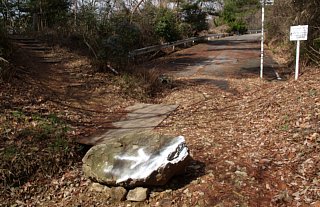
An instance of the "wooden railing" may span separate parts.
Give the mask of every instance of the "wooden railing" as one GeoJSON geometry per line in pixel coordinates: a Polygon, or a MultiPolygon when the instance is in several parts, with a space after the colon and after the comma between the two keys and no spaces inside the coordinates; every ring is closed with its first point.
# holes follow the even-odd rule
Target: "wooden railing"
{"type": "Polygon", "coordinates": [[[261,33],[261,29],[259,30],[249,30],[245,33],[248,34],[254,34],[261,33]]]}
{"type": "Polygon", "coordinates": [[[231,34],[225,33],[221,34],[210,34],[206,36],[197,37],[193,37],[186,39],[173,42],[166,43],[159,45],[149,46],[147,47],[134,50],[129,53],[129,57],[134,57],[140,55],[146,54],[152,52],[159,51],[166,48],[170,48],[170,47],[174,50],[175,50],[175,46],[184,45],[191,43],[193,44],[200,41],[204,41],[209,40],[216,39],[228,36],[231,34]]]}

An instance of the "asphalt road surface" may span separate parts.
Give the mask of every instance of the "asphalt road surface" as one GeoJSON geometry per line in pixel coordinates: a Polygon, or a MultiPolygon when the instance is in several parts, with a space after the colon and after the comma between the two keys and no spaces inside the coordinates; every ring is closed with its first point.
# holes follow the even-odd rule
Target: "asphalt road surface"
{"type": "MultiPolygon", "coordinates": [[[[260,42],[261,34],[248,34],[250,35],[233,36],[215,40],[211,40],[205,43],[202,43],[189,48],[178,51],[165,58],[153,65],[153,67],[159,69],[178,78],[198,79],[196,80],[215,78],[256,78],[260,76],[260,55],[261,51],[260,46],[260,42]]],[[[264,66],[264,78],[269,79],[277,79],[276,70],[278,65],[272,58],[265,53],[264,66]]]]}

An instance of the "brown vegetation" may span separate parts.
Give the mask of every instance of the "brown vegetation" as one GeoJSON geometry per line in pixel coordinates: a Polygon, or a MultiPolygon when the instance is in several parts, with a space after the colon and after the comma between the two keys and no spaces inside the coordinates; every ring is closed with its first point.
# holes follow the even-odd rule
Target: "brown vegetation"
{"type": "Polygon", "coordinates": [[[306,64],[311,64],[320,65],[320,22],[319,18],[320,12],[319,8],[320,6],[320,2],[315,0],[311,1],[305,0],[300,1],[288,0],[283,1],[275,1],[274,6],[270,6],[268,15],[267,19],[268,25],[268,38],[270,42],[275,48],[279,47],[284,49],[287,54],[294,54],[294,43],[287,44],[289,43],[289,36],[290,26],[301,25],[309,25],[308,41],[302,41],[302,53],[303,59],[306,64]]]}

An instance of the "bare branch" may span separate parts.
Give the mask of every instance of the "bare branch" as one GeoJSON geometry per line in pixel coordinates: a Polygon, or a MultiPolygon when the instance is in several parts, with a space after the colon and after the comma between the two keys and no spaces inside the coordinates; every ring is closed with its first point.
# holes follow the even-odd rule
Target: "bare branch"
{"type": "Polygon", "coordinates": [[[90,45],[86,39],[84,33],[83,35],[84,43],[85,43],[90,50],[91,50],[94,55],[97,60],[98,58],[98,57],[95,51],[91,45],[90,45]]]}
{"type": "Polygon", "coordinates": [[[312,47],[310,46],[311,49],[316,53],[320,55],[320,51],[318,51],[312,47]]]}
{"type": "Polygon", "coordinates": [[[134,14],[139,7],[144,1],[145,0],[140,0],[133,9],[131,13],[130,21],[132,21],[133,14],[134,14]]]}
{"type": "Polygon", "coordinates": [[[10,62],[5,59],[1,57],[0,56],[0,61],[8,64],[10,62]]]}

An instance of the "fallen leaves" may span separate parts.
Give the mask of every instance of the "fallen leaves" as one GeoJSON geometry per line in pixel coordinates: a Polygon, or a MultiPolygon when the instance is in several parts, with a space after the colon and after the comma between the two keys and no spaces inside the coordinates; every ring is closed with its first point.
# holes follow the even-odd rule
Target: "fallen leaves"
{"type": "Polygon", "coordinates": [[[240,166],[246,165],[247,171],[235,170],[235,176],[231,176],[232,181],[228,181],[224,176],[220,177],[232,188],[237,189],[238,186],[242,186],[241,195],[249,195],[253,188],[257,188],[266,195],[263,199],[248,196],[250,205],[269,205],[273,200],[274,206],[282,202],[289,206],[308,205],[320,199],[318,183],[320,168],[320,145],[318,140],[320,127],[319,114],[319,98],[317,93],[320,89],[320,85],[314,83],[319,81],[319,77],[309,74],[299,82],[290,81],[286,82],[272,82],[268,83],[253,79],[237,80],[229,78],[229,83],[238,91],[237,95],[231,94],[209,85],[205,86],[193,86],[183,91],[185,99],[172,94],[165,99],[169,104],[173,99],[176,103],[180,101],[187,107],[181,108],[165,122],[168,128],[158,128],[161,132],[185,135],[195,159],[200,160],[208,160],[208,156],[215,161],[214,165],[206,161],[206,169],[214,169],[215,174],[231,172],[230,163],[240,166]],[[194,106],[189,94],[199,90],[211,94],[219,94],[201,102],[194,106]],[[241,180],[245,183],[244,187],[239,181],[238,177],[244,177],[246,173],[250,177],[254,174],[258,180],[241,180]],[[269,163],[256,166],[255,159],[260,163],[269,163]],[[208,141],[216,145],[211,146],[207,145],[208,141]],[[208,154],[208,151],[217,151],[217,153],[208,154]],[[260,166],[263,173],[258,173],[260,166]],[[289,183],[296,183],[295,186],[289,183]]]}
{"type": "MultiPolygon", "coordinates": [[[[185,80],[179,80],[179,85],[165,96],[154,101],[169,104],[180,104],[179,108],[165,120],[157,130],[163,133],[185,136],[193,158],[197,161],[187,168],[186,174],[174,179],[160,190],[153,189],[149,201],[138,205],[143,206],[238,206],[315,206],[319,205],[320,195],[320,87],[319,68],[304,74],[299,81],[268,82],[257,79],[227,79],[229,86],[227,90],[214,84],[199,84],[185,80]]],[[[39,83],[26,77],[14,84],[2,84],[0,92],[1,99],[0,134],[9,144],[16,140],[18,134],[30,142],[35,138],[22,129],[28,127],[36,128],[43,125],[31,115],[36,112],[46,116],[54,114],[69,125],[70,130],[65,134],[69,137],[87,136],[105,128],[113,121],[122,115],[122,108],[132,104],[136,100],[125,95],[115,79],[113,83],[106,74],[92,74],[91,68],[86,68],[86,63],[75,58],[65,63],[64,68],[58,68],[49,81],[42,77],[51,88],[41,88],[39,83]],[[68,83],[61,85],[61,80],[68,83]]],[[[96,193],[88,191],[90,182],[82,177],[81,163],[71,163],[57,176],[43,178],[39,177],[33,182],[29,181],[20,187],[7,190],[15,205],[42,205],[46,206],[61,205],[72,206],[83,205],[135,206],[131,203],[111,203],[96,193]]],[[[21,148],[7,148],[1,144],[0,153],[4,151],[15,161],[15,151],[21,148]]],[[[41,146],[36,145],[29,148],[30,158],[36,153],[43,152],[41,146]]],[[[56,144],[60,146],[64,144],[59,140],[56,144]]],[[[21,142],[16,142],[18,147],[24,144],[21,142]]],[[[45,155],[49,156],[50,152],[44,151],[45,155]]]]}

